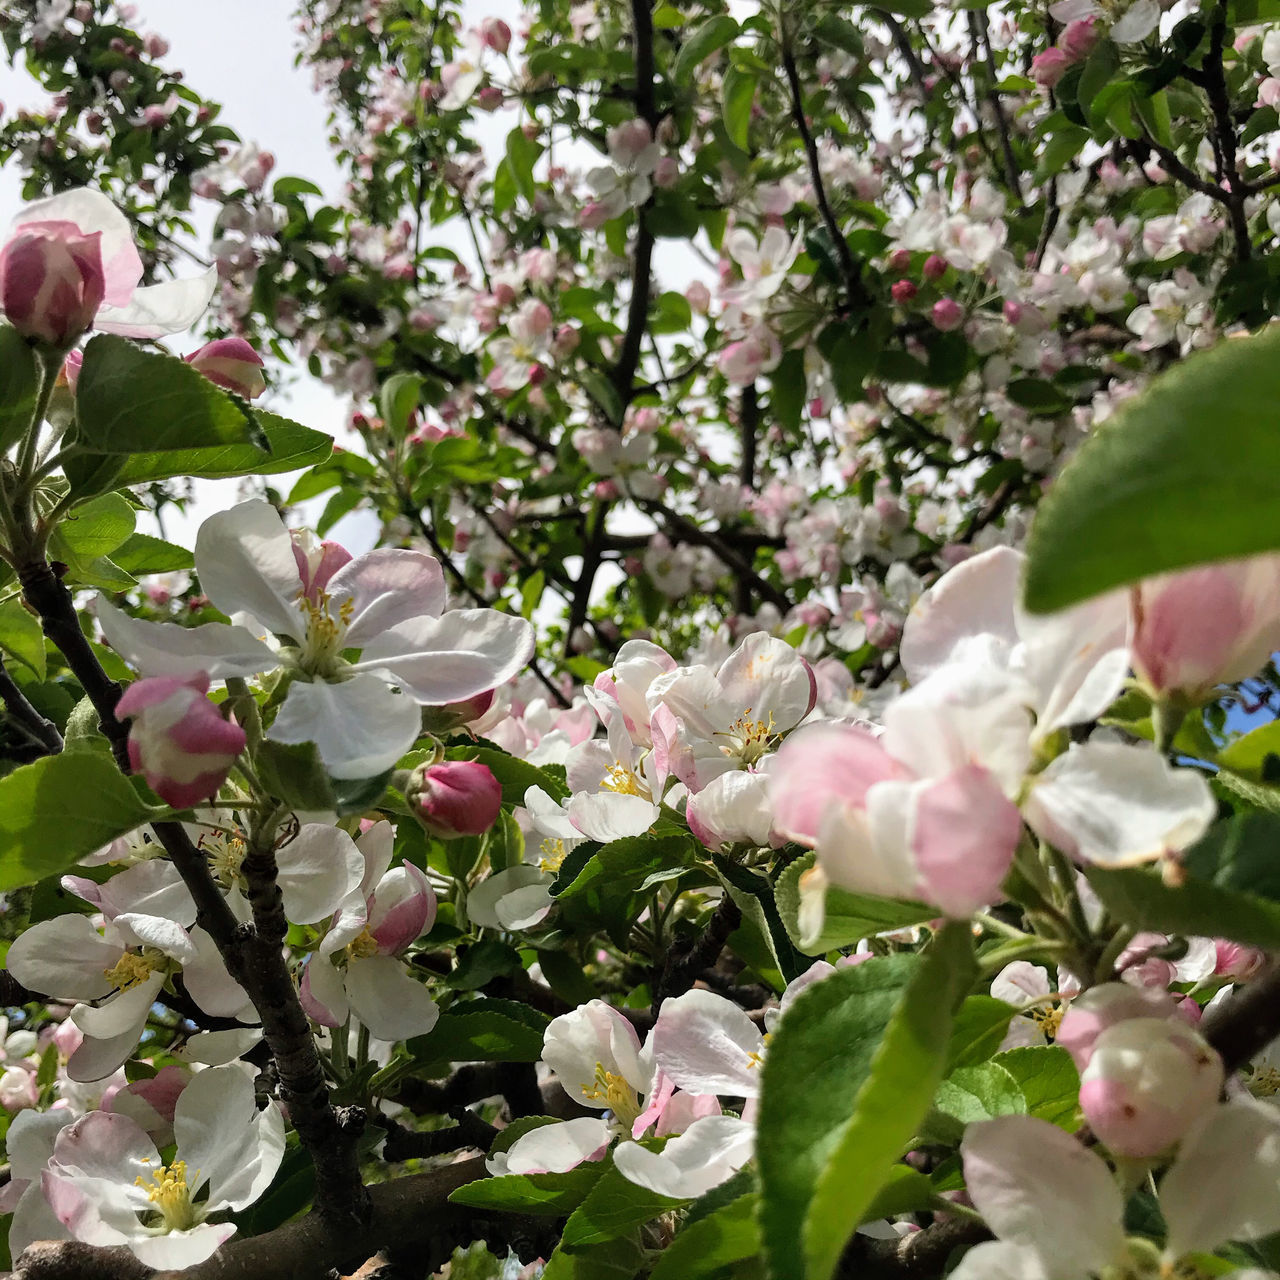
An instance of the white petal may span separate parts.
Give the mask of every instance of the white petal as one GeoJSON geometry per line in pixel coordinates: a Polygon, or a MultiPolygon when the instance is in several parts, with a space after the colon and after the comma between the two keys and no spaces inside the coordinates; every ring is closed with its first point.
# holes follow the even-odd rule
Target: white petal
{"type": "Polygon", "coordinates": [[[731,1115],[715,1115],[696,1120],[684,1134],[670,1140],[660,1153],[652,1152],[633,1142],[619,1144],[614,1157],[616,1167],[629,1180],[658,1194],[680,1199],[696,1198],[726,1181],[751,1158],[754,1148],[754,1125],[731,1115]]]}
{"type": "Polygon", "coordinates": [[[184,677],[203,672],[214,678],[252,675],[273,669],[280,662],[275,652],[244,627],[209,622],[193,628],[132,618],[99,596],[96,603],[96,615],[106,640],[121,657],[144,675],[184,677]]]}
{"type": "Polygon", "coordinates": [[[390,956],[374,956],[366,959],[351,961],[346,974],[346,989],[352,1011],[376,1038],[393,1042],[428,1033],[438,1020],[439,1011],[424,985],[410,976],[402,961],[390,956]]]}
{"type": "Polygon", "coordinates": [[[229,616],[244,611],[268,630],[300,640],[305,638],[303,616],[297,604],[303,590],[291,538],[274,506],[264,500],[251,500],[206,518],[197,535],[194,555],[202,589],[218,609],[229,616]]]}
{"type": "Polygon", "coordinates": [[[350,601],[352,614],[345,640],[346,647],[360,647],[397,624],[425,617],[434,618],[442,613],[447,602],[443,574],[439,562],[425,553],[395,548],[381,548],[357,557],[338,570],[326,588],[336,609],[344,601],[350,601]]]}
{"type": "Polygon", "coordinates": [[[197,952],[196,958],[186,964],[183,971],[183,983],[191,997],[204,1012],[214,1016],[256,1019],[256,1014],[247,993],[230,974],[211,936],[203,929],[193,928],[190,935],[197,952]]]}
{"type": "Polygon", "coordinates": [[[195,922],[196,908],[190,893],[176,868],[163,858],[152,858],[113,875],[101,888],[102,909],[109,919],[124,913],[143,914],[165,918],[187,928],[195,922]]]}
{"type": "Polygon", "coordinates": [[[113,967],[121,957],[121,945],[103,939],[86,916],[67,914],[31,926],[14,940],[5,958],[5,967],[19,983],[36,992],[66,999],[86,1001],[106,996],[114,988],[103,972],[113,967]]]}
{"type": "Polygon", "coordinates": [[[949,1273],[949,1280],[1065,1280],[1076,1273],[1068,1272],[1060,1276],[1056,1270],[1052,1276],[1046,1271],[1044,1261],[1035,1249],[1001,1241],[992,1241],[979,1244],[968,1251],[954,1270],[949,1273]]]}
{"type": "Polygon", "coordinates": [[[1209,1252],[1228,1240],[1251,1241],[1280,1230],[1280,1110],[1251,1098],[1239,1098],[1213,1109],[1182,1143],[1176,1160],[1159,1185],[1159,1204],[1169,1227],[1168,1251],[1175,1258],[1192,1251],[1209,1252]]]}
{"type": "Polygon", "coordinates": [[[178,1056],[188,1062],[206,1066],[217,1066],[232,1062],[246,1054],[262,1037],[262,1031],[256,1028],[238,1028],[219,1031],[201,1032],[191,1037],[178,1052],[178,1056]]]}
{"type": "Polygon", "coordinates": [[[589,1158],[610,1140],[611,1128],[607,1121],[593,1117],[580,1117],[561,1123],[542,1126],[517,1139],[505,1153],[505,1173],[520,1174],[543,1172],[561,1173],[570,1170],[589,1158]]]}
{"type": "Polygon", "coordinates": [[[1022,807],[1025,818],[1037,833],[1076,859],[1104,866],[1125,866],[1155,860],[1170,852],[1182,850],[1200,838],[1217,815],[1216,805],[1206,780],[1194,770],[1173,767],[1153,748],[1114,743],[1091,742],[1072,745],[1066,754],[1055,759],[1037,779],[1022,807]]]}
{"type": "Polygon", "coordinates": [[[567,807],[570,819],[581,833],[602,843],[646,833],[657,819],[659,812],[658,806],[640,796],[610,792],[599,792],[595,794],[579,794],[572,797],[567,807]]]}
{"type": "Polygon", "coordinates": [[[191,1171],[193,1191],[205,1182],[209,1184],[209,1210],[226,1207],[239,1210],[252,1203],[266,1190],[280,1164],[284,1149],[284,1128],[278,1108],[273,1104],[258,1112],[252,1079],[236,1064],[202,1070],[194,1076],[178,1098],[173,1121],[179,1156],[191,1171]]]}
{"type": "Polygon", "coordinates": [[[57,1136],[64,1127],[76,1119],[75,1113],[68,1109],[44,1112],[24,1110],[13,1117],[5,1137],[5,1147],[12,1178],[19,1180],[37,1179],[52,1154],[57,1136]]]}
{"type": "Polygon", "coordinates": [[[414,698],[426,705],[442,705],[467,699],[504,683],[526,666],[534,650],[533,629],[524,619],[486,609],[453,610],[438,618],[420,617],[399,624],[369,642],[362,652],[359,669],[384,669],[414,698]]]}
{"type": "Polygon", "coordinates": [[[780,732],[795,726],[812,709],[816,695],[816,681],[810,666],[789,643],[766,632],[757,632],[748,637],[720,668],[716,674],[726,702],[739,714],[773,727],[780,732]]]}
{"type": "Polygon", "coordinates": [[[314,742],[327,771],[336,779],[372,778],[393,765],[410,749],[420,733],[421,713],[414,699],[395,692],[384,680],[367,672],[337,683],[293,681],[268,735],[271,739],[287,743],[314,742]]]}
{"type": "Polygon", "coordinates": [[[288,919],[298,924],[308,924],[323,920],[332,915],[346,897],[360,886],[366,863],[351,837],[339,828],[320,824],[307,824],[300,827],[294,839],[279,849],[276,856],[284,908],[288,919]]]}
{"type": "Polygon", "coordinates": [[[194,277],[173,280],[136,289],[127,304],[121,307],[103,306],[98,312],[93,326],[100,330],[138,339],[150,339],[186,331],[206,313],[217,283],[216,267],[194,277]]]}
{"type": "Polygon", "coordinates": [[[337,1026],[346,1021],[350,1008],[343,974],[330,962],[319,955],[313,955],[306,967],[300,988],[300,999],[309,1016],[324,1025],[337,1026]]]}
{"type": "Polygon", "coordinates": [[[709,991],[695,989],[675,998],[667,998],[661,1005],[652,1038],[654,1061],[679,1087],[695,1093],[715,1093],[746,1097],[758,1096],[760,1084],[759,1056],[763,1047],[763,1035],[744,1011],[730,1000],[709,991]]]}
{"type": "Polygon", "coordinates": [[[1158,0],[1136,0],[1136,2],[1112,28],[1109,34],[1112,40],[1119,44],[1132,43],[1142,40],[1158,26],[1161,12],[1158,0]]]}
{"type": "Polygon", "coordinates": [[[125,913],[116,917],[114,923],[126,940],[135,945],[158,948],[166,955],[185,965],[197,959],[197,951],[187,931],[173,921],[156,916],[136,913],[125,913]]]}
{"type": "Polygon", "coordinates": [[[187,1231],[171,1232],[154,1236],[141,1235],[129,1242],[130,1249],[144,1264],[158,1270],[168,1271],[185,1269],[206,1260],[228,1239],[236,1233],[234,1223],[200,1223],[187,1231]]]}
{"type": "Polygon", "coordinates": [[[555,903],[547,892],[555,877],[530,864],[522,864],[491,875],[468,893],[466,903],[467,917],[479,927],[516,929],[529,927],[548,912],[555,903]],[[527,918],[537,914],[540,904],[541,912],[535,920],[527,918]],[[511,900],[519,896],[518,904],[511,900]]]}
{"type": "Polygon", "coordinates": [[[948,571],[918,600],[905,622],[899,656],[910,681],[914,684],[955,656],[957,648],[976,635],[991,635],[1009,650],[1019,640],[1015,612],[1024,559],[1020,552],[1000,546],[974,556],[948,571]]]}
{"type": "Polygon", "coordinates": [[[1063,1280],[1101,1270],[1118,1261],[1124,1249],[1123,1198],[1106,1164],[1064,1131],[1047,1122],[1027,1116],[1006,1116],[968,1126],[961,1147],[966,1183],[972,1201],[1001,1240],[1036,1250],[1056,1280],[1063,1280]]]}
{"type": "MultiPolygon", "coordinates": [[[[163,973],[154,973],[135,986],[120,992],[97,1006],[78,1004],[72,1009],[71,1019],[86,1036],[100,1039],[117,1036],[132,1028],[135,1035],[140,1034],[150,1008],[164,982],[163,973]]],[[[90,1080],[99,1077],[83,1077],[90,1080]]]]}

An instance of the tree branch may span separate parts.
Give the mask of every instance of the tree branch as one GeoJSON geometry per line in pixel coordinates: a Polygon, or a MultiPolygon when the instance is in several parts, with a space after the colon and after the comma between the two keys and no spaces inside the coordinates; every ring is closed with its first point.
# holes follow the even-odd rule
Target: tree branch
{"type": "Polygon", "coordinates": [[[13,722],[48,754],[57,754],[62,750],[63,740],[57,728],[37,711],[13,679],[0,658],[0,696],[13,722]]]}

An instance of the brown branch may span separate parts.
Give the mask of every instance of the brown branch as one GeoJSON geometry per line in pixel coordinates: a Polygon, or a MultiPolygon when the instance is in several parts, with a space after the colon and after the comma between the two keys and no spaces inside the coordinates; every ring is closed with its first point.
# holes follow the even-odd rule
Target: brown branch
{"type": "Polygon", "coordinates": [[[1280,1035],[1280,966],[1273,966],[1270,971],[1234,991],[1230,999],[1207,1013],[1200,1028],[1201,1032],[1221,1056],[1229,1074],[1248,1063],[1280,1035]]]}
{"type": "Polygon", "coordinates": [[[988,83],[985,95],[994,115],[1000,139],[1007,179],[1020,207],[1024,204],[1018,162],[1012,146],[1009,123],[1000,100],[997,77],[990,37],[989,23],[985,10],[971,10],[967,12],[971,40],[975,54],[981,49],[982,61],[987,73],[988,83]]]}
{"type": "Polygon", "coordinates": [[[854,259],[829,202],[822,176],[817,148],[804,111],[803,92],[794,55],[784,33],[780,42],[783,65],[789,88],[792,117],[799,132],[808,163],[810,182],[813,189],[815,202],[839,260],[845,283],[846,296],[850,306],[863,307],[870,301],[858,267],[854,259]]]}
{"type": "MultiPolygon", "coordinates": [[[[739,412],[740,454],[738,480],[744,492],[754,492],[758,444],[760,408],[757,385],[753,382],[743,389],[739,412]]],[[[749,579],[740,576],[737,580],[735,596],[735,609],[741,614],[749,614],[752,610],[752,585],[749,579]]]]}
{"type": "Polygon", "coordinates": [[[1251,258],[1252,248],[1244,207],[1245,196],[1237,163],[1237,143],[1223,61],[1227,24],[1226,4],[1220,2],[1215,9],[1210,35],[1210,45],[1202,64],[1206,92],[1214,120],[1214,146],[1219,182],[1223,190],[1232,228],[1238,262],[1246,262],[1251,258]]]}
{"type": "Polygon", "coordinates": [[[452,1153],[465,1148],[474,1148],[487,1153],[500,1131],[466,1108],[458,1107],[450,1110],[449,1114],[455,1121],[455,1125],[430,1131],[419,1131],[391,1122],[383,1148],[383,1158],[391,1163],[452,1153]]]}
{"type": "Polygon", "coordinates": [[[62,750],[63,740],[56,726],[39,713],[13,679],[0,658],[0,696],[12,722],[39,746],[45,754],[57,754],[62,750]]]}
{"type": "Polygon", "coordinates": [[[721,900],[704,930],[682,944],[676,943],[669,952],[661,973],[654,985],[654,995],[651,1010],[656,1019],[665,998],[679,995],[690,989],[702,973],[716,962],[729,936],[742,923],[741,909],[727,893],[721,900]]]}
{"type": "MultiPolygon", "coordinates": [[[[317,1170],[317,1209],[349,1227],[361,1220],[364,1192],[352,1146],[329,1102],[318,1051],[282,953],[285,929],[272,928],[266,938],[254,929],[241,927],[212,877],[206,860],[179,821],[160,821],[151,826],[192,895],[197,907],[197,922],[211,935],[230,973],[250,995],[275,1060],[290,1117],[317,1170]]],[[[27,603],[39,614],[45,635],[57,646],[98,713],[100,726],[123,773],[129,774],[128,727],[114,714],[122,692],[120,686],[109,678],[83,633],[71,594],[43,558],[19,566],[19,577],[27,603]]]]}

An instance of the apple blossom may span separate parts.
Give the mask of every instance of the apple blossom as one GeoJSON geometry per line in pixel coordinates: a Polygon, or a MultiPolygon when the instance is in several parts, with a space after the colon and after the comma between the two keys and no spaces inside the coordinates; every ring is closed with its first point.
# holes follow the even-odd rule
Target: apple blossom
{"type": "Polygon", "coordinates": [[[390,767],[415,742],[420,730],[419,705],[446,705],[495,687],[524,666],[533,648],[529,623],[491,610],[446,611],[443,578],[437,560],[418,552],[382,548],[349,561],[322,583],[302,576],[292,540],[275,510],[265,501],[249,501],[206,519],[196,540],[196,564],[205,593],[226,614],[245,614],[255,627],[212,623],[188,629],[134,619],[99,599],[98,619],[113,647],[147,674],[180,677],[204,670],[212,677],[243,676],[287,665],[296,673],[268,734],[282,743],[313,741],[334,778],[368,777],[390,767]],[[264,632],[289,642],[278,649],[266,643],[264,632]],[[348,661],[343,652],[360,648],[360,659],[348,661]]]}
{"type": "Polygon", "coordinates": [[[406,798],[414,812],[432,834],[447,839],[462,835],[480,835],[492,827],[501,810],[501,787],[489,767],[477,761],[440,761],[416,767],[406,787],[406,798]]]}
{"type": "Polygon", "coordinates": [[[252,1080],[236,1066],[213,1067],[193,1077],[178,1099],[173,1120],[177,1154],[165,1164],[150,1139],[130,1118],[105,1112],[93,1112],[59,1131],[42,1182],[43,1195],[72,1238],[96,1245],[124,1245],[142,1261],[157,1268],[182,1268],[204,1260],[237,1230],[233,1223],[210,1223],[207,1217],[222,1210],[242,1210],[259,1198],[275,1176],[285,1150],[284,1125],[276,1105],[257,1111],[252,1080]],[[207,1186],[207,1198],[197,1199],[197,1193],[207,1186]]]}
{"type": "Polygon", "coordinates": [[[223,717],[206,696],[210,677],[202,671],[185,678],[156,677],[134,681],[119,700],[118,713],[133,720],[128,745],[132,768],[144,774],[153,790],[175,808],[185,808],[214,798],[246,743],[244,729],[223,717]]]}
{"type": "Polygon", "coordinates": [[[215,384],[248,399],[256,398],[266,390],[266,383],[262,373],[264,362],[250,344],[242,338],[227,338],[213,340],[185,357],[185,361],[215,384]]]}

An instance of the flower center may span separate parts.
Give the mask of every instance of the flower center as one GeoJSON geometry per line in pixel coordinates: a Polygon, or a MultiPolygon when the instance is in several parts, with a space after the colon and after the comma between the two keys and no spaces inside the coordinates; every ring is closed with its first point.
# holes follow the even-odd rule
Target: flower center
{"type": "Polygon", "coordinates": [[[302,595],[298,602],[306,617],[306,633],[305,646],[298,660],[302,669],[312,675],[325,676],[334,674],[339,666],[342,643],[354,612],[354,601],[345,599],[334,616],[331,597],[325,591],[317,591],[314,599],[302,595]]]}
{"type": "Polygon", "coordinates": [[[1055,1039],[1065,1011],[1062,1006],[1057,1007],[1039,1007],[1028,1010],[1027,1014],[1048,1039],[1055,1039]]]}
{"type": "Polygon", "coordinates": [[[143,1176],[135,1178],[135,1185],[142,1187],[146,1190],[148,1198],[162,1217],[166,1231],[188,1230],[196,1224],[197,1219],[186,1177],[186,1163],[177,1159],[173,1164],[150,1171],[151,1186],[143,1176]]]}
{"type": "Polygon", "coordinates": [[[545,838],[538,849],[541,856],[538,863],[538,869],[546,873],[557,873],[560,869],[567,854],[563,839],[557,838],[545,838]]]}
{"type": "Polygon", "coordinates": [[[640,1111],[637,1094],[621,1075],[608,1071],[601,1062],[597,1062],[592,1084],[582,1086],[582,1093],[587,1100],[602,1103],[614,1114],[623,1125],[630,1127],[638,1116],[640,1111]]]}
{"type": "Polygon", "coordinates": [[[601,783],[601,789],[620,794],[639,796],[645,799],[651,799],[651,794],[648,787],[636,774],[633,770],[618,760],[609,768],[606,777],[601,783]]]}
{"type": "Polygon", "coordinates": [[[775,736],[773,712],[769,713],[767,721],[751,718],[752,708],[748,707],[742,716],[733,722],[727,730],[717,734],[726,738],[728,742],[720,748],[723,754],[739,758],[746,765],[752,765],[767,752],[775,736]]]}
{"type": "Polygon", "coordinates": [[[378,943],[371,933],[367,925],[359,934],[346,948],[349,959],[364,959],[369,958],[377,954],[379,947],[378,943]]]}
{"type": "Polygon", "coordinates": [[[240,836],[214,832],[201,837],[199,844],[204,851],[213,877],[225,888],[246,887],[241,867],[247,853],[246,843],[240,836]]]}
{"type": "Polygon", "coordinates": [[[161,953],[151,947],[140,953],[123,951],[120,958],[113,967],[103,970],[103,975],[120,992],[126,991],[146,981],[160,966],[156,961],[163,958],[161,953]]]}
{"type": "Polygon", "coordinates": [[[1248,1085],[1249,1090],[1255,1097],[1264,1098],[1271,1097],[1280,1092],[1280,1069],[1267,1065],[1255,1066],[1249,1078],[1248,1085]]]}
{"type": "Polygon", "coordinates": [[[763,1064],[763,1049],[766,1048],[769,1042],[772,1037],[772,1033],[765,1033],[762,1039],[761,1050],[748,1052],[748,1065],[749,1069],[761,1068],[763,1064]]]}

